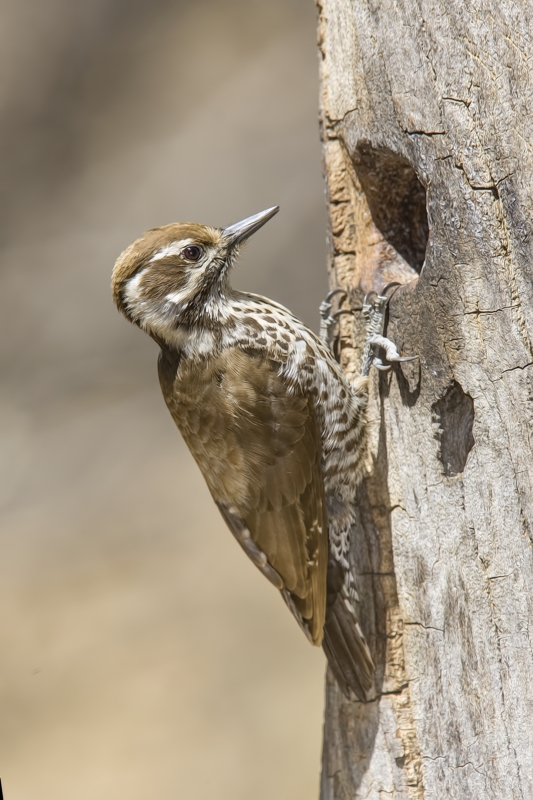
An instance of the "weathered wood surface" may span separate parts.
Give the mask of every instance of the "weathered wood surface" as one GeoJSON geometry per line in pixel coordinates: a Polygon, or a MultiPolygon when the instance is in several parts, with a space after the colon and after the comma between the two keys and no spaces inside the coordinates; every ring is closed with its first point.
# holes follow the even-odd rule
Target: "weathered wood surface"
{"type": "MultiPolygon", "coordinates": [[[[373,377],[369,466],[372,472],[361,488],[353,556],[362,598],[363,625],[377,662],[377,699],[365,705],[346,701],[328,678],[321,799],[375,798],[485,800],[533,797],[533,671],[531,619],[533,602],[533,468],[531,443],[533,420],[533,274],[531,244],[533,196],[533,6],[525,0],[319,0],[319,37],[322,72],[322,123],[331,220],[331,286],[350,287],[354,304],[365,291],[393,278],[408,283],[391,300],[388,333],[407,354],[417,353],[421,360],[373,377]],[[427,193],[429,241],[419,279],[427,237],[424,188],[427,193]]],[[[342,316],[341,360],[347,370],[357,370],[361,328],[342,316]]]]}

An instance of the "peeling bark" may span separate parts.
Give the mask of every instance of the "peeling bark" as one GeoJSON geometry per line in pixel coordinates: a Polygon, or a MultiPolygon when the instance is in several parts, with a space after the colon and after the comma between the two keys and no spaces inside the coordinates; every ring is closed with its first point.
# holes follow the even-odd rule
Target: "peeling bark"
{"type": "MultiPolygon", "coordinates": [[[[368,474],[359,492],[353,558],[362,604],[362,623],[377,664],[377,698],[366,704],[346,700],[328,675],[321,800],[362,798],[502,800],[533,797],[533,663],[530,625],[533,602],[533,467],[531,445],[533,425],[533,276],[531,242],[533,196],[533,77],[533,6],[507,0],[319,0],[319,19],[322,83],[322,129],[330,215],[330,286],[346,288],[353,306],[360,305],[363,294],[393,280],[405,284],[392,296],[387,333],[405,353],[420,359],[372,377],[368,474]]],[[[362,320],[342,315],[339,358],[347,373],[357,373],[364,334],[362,320]]]]}

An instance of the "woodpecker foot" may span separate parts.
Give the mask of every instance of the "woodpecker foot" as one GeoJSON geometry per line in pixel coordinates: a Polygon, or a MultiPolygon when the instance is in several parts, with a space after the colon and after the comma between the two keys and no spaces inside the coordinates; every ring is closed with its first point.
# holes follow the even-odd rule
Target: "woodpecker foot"
{"type": "Polygon", "coordinates": [[[384,287],[379,295],[373,292],[367,294],[364,299],[362,311],[366,321],[367,332],[361,367],[361,375],[365,376],[369,374],[370,368],[373,366],[381,371],[390,371],[392,363],[405,362],[415,360],[419,356],[401,356],[398,351],[396,345],[389,339],[384,336],[386,311],[391,295],[387,294],[388,290],[401,284],[391,283],[384,287]],[[376,355],[376,349],[384,350],[385,358],[390,364],[384,364],[381,358],[376,355]]]}
{"type": "Polygon", "coordinates": [[[320,325],[319,336],[326,344],[332,353],[333,352],[336,338],[335,329],[340,315],[352,313],[350,309],[343,309],[340,307],[347,297],[347,292],[342,289],[336,289],[329,292],[319,308],[320,316],[320,325]],[[333,300],[335,296],[339,297],[337,310],[332,312],[334,305],[333,300]]]}

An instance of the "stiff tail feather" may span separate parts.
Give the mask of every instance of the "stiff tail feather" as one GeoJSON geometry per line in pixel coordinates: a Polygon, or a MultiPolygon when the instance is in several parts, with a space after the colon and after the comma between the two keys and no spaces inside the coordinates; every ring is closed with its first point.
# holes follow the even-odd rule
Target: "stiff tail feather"
{"type": "Polygon", "coordinates": [[[351,577],[346,574],[342,575],[338,564],[332,565],[330,561],[330,568],[328,572],[328,599],[324,629],[323,648],[334,676],[344,694],[349,698],[351,690],[360,701],[366,701],[374,681],[374,664],[367,643],[359,625],[352,600],[347,598],[347,585],[351,577]]]}

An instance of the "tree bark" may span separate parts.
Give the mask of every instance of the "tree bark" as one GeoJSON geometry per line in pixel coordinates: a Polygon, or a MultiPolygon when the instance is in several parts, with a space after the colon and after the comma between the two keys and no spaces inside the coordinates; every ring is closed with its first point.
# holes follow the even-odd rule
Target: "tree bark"
{"type": "MultiPolygon", "coordinates": [[[[533,752],[532,563],[533,297],[531,240],[533,196],[533,5],[521,0],[319,0],[319,35],[322,76],[322,126],[330,215],[330,286],[347,288],[351,305],[358,306],[365,291],[380,289],[390,279],[405,284],[391,297],[387,334],[407,354],[418,354],[419,360],[371,377],[369,473],[360,489],[352,555],[360,593],[362,624],[376,661],[376,698],[365,704],[346,700],[328,675],[321,800],[391,798],[479,800],[533,797],[533,752]]],[[[347,372],[357,372],[364,332],[361,319],[342,315],[339,357],[347,372]]]]}

